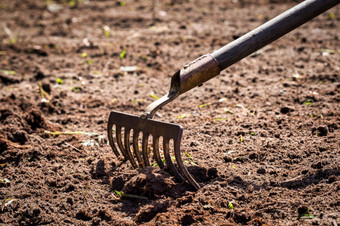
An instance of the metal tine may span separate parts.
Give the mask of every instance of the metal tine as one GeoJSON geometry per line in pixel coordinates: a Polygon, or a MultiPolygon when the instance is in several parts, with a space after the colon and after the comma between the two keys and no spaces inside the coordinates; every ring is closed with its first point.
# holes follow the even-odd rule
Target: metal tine
{"type": "Polygon", "coordinates": [[[138,168],[138,167],[135,161],[131,152],[130,145],[130,133],[131,129],[129,128],[125,128],[124,137],[124,139],[125,151],[129,160],[134,168],[138,168]]]}
{"type": "Polygon", "coordinates": [[[162,169],[164,168],[164,165],[160,157],[159,148],[159,136],[154,136],[153,134],[153,149],[154,157],[159,167],[162,169]]]}
{"type": "Polygon", "coordinates": [[[116,140],[119,148],[125,159],[126,160],[128,159],[127,155],[125,151],[125,148],[123,147],[122,140],[121,131],[122,127],[120,126],[116,126],[116,140]]]}
{"type": "Polygon", "coordinates": [[[174,151],[177,164],[182,175],[187,179],[190,184],[194,186],[196,190],[198,190],[200,189],[200,185],[196,182],[188,171],[186,167],[184,165],[181,157],[180,146],[180,142],[174,140],[174,151]]]}
{"type": "Polygon", "coordinates": [[[142,151],[144,163],[145,167],[150,166],[149,158],[148,153],[148,142],[149,134],[147,133],[143,133],[142,147],[142,151]]]}
{"type": "Polygon", "coordinates": [[[139,146],[138,142],[139,134],[140,130],[139,132],[136,128],[134,131],[133,129],[133,150],[136,157],[138,161],[138,163],[140,168],[144,168],[145,166],[140,153],[139,150],[139,146]]]}
{"type": "Polygon", "coordinates": [[[170,155],[169,146],[170,141],[169,138],[164,138],[163,143],[164,155],[166,163],[166,165],[170,170],[179,182],[183,182],[184,180],[184,179],[177,169],[173,163],[173,162],[170,155]]]}
{"type": "Polygon", "coordinates": [[[119,157],[119,155],[120,155],[118,150],[117,149],[115,144],[114,143],[112,131],[113,127],[114,124],[109,122],[111,121],[109,119],[108,128],[108,135],[109,143],[113,150],[116,156],[119,157]]]}

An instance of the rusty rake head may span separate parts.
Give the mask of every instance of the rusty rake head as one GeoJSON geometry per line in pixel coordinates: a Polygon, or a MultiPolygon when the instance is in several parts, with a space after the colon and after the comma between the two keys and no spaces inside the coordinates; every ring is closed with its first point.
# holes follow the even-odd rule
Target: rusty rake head
{"type": "Polygon", "coordinates": [[[151,154],[150,151],[149,140],[152,136],[152,151],[153,157],[159,167],[169,169],[171,173],[175,176],[178,181],[183,182],[185,179],[197,189],[199,189],[198,183],[194,180],[182,161],[180,150],[180,145],[183,129],[180,125],[158,121],[150,118],[146,118],[115,111],[111,111],[108,123],[108,135],[109,143],[117,157],[122,154],[125,160],[129,160],[134,168],[143,168],[151,165],[149,159],[151,154]],[[171,140],[173,145],[173,153],[175,157],[176,163],[174,164],[170,151],[170,144],[171,140]],[[162,144],[160,145],[160,140],[162,140],[162,144]]]}
{"type": "Polygon", "coordinates": [[[181,157],[180,148],[180,144],[183,130],[181,126],[176,124],[160,122],[152,119],[156,111],[166,104],[170,102],[183,93],[201,84],[219,73],[219,67],[217,61],[209,54],[200,57],[194,61],[186,65],[172,76],[169,93],[149,105],[140,117],[115,111],[111,112],[108,122],[108,137],[110,145],[117,157],[121,152],[125,159],[130,161],[133,167],[137,168],[139,167],[143,168],[150,165],[148,147],[148,139],[152,136],[152,143],[153,156],[157,163],[162,168],[167,167],[180,182],[186,180],[198,190],[200,186],[193,178],[184,165],[181,157]],[[161,137],[163,144],[163,154],[165,162],[164,167],[159,148],[159,143],[161,137]],[[176,163],[173,162],[170,153],[170,149],[174,149],[173,152],[175,157],[176,163]],[[173,143],[173,148],[169,145],[171,140],[173,143]],[[130,142],[131,136],[132,131],[132,146],[130,142]],[[115,131],[113,134],[113,126],[115,126],[115,131]],[[140,139],[142,144],[139,144],[140,139]],[[113,135],[115,132],[115,139],[113,135]]]}

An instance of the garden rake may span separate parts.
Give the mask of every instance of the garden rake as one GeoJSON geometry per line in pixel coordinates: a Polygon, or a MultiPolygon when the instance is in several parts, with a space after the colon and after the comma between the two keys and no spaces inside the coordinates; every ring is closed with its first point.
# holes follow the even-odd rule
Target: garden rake
{"type": "Polygon", "coordinates": [[[132,115],[115,111],[110,112],[107,128],[109,143],[117,157],[122,154],[125,160],[129,160],[134,168],[142,168],[150,166],[149,156],[150,152],[149,141],[149,136],[152,141],[152,147],[153,157],[160,168],[166,167],[176,178],[180,182],[187,180],[194,188],[198,190],[200,186],[188,171],[183,162],[181,157],[180,144],[183,130],[182,126],[176,124],[163,122],[152,119],[158,109],[172,101],[180,95],[197,86],[218,75],[221,71],[284,35],[308,21],[338,4],[340,0],[306,0],[257,28],[239,38],[225,46],[210,54],[204,55],[185,66],[171,77],[170,92],[149,105],[141,116],[132,115]],[[160,137],[162,140],[162,145],[163,155],[160,154],[160,137]],[[171,156],[171,153],[174,153],[175,162],[171,156]],[[171,140],[174,145],[169,145],[171,140]],[[133,134],[131,143],[131,133],[133,134]]]}

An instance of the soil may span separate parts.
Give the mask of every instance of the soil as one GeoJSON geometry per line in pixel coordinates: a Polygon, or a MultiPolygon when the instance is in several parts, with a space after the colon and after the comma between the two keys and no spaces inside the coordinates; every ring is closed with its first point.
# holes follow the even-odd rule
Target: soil
{"type": "Polygon", "coordinates": [[[182,125],[184,129],[181,150],[189,170],[202,188],[197,191],[188,183],[180,183],[167,171],[155,166],[134,170],[130,164],[115,156],[108,143],[106,132],[108,117],[111,110],[140,115],[148,104],[168,92],[171,75],[185,65],[198,57],[221,47],[295,5],[299,1],[272,1],[168,0],[162,1],[144,0],[109,1],[101,0],[73,0],[37,1],[1,0],[0,5],[0,122],[0,225],[7,225],[225,225],[243,224],[262,225],[340,225],[340,219],[340,58],[339,5],[227,69],[215,78],[181,96],[158,112],[154,119],[182,125]]]}

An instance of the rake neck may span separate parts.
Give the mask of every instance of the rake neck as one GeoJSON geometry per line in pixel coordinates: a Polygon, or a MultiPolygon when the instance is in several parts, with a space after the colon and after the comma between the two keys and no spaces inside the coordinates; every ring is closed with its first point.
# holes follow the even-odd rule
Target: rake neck
{"type": "Polygon", "coordinates": [[[153,117],[158,109],[159,109],[163,106],[175,99],[179,94],[178,92],[169,92],[168,94],[163,96],[149,105],[141,116],[142,119],[149,119],[153,118],[153,117]]]}

